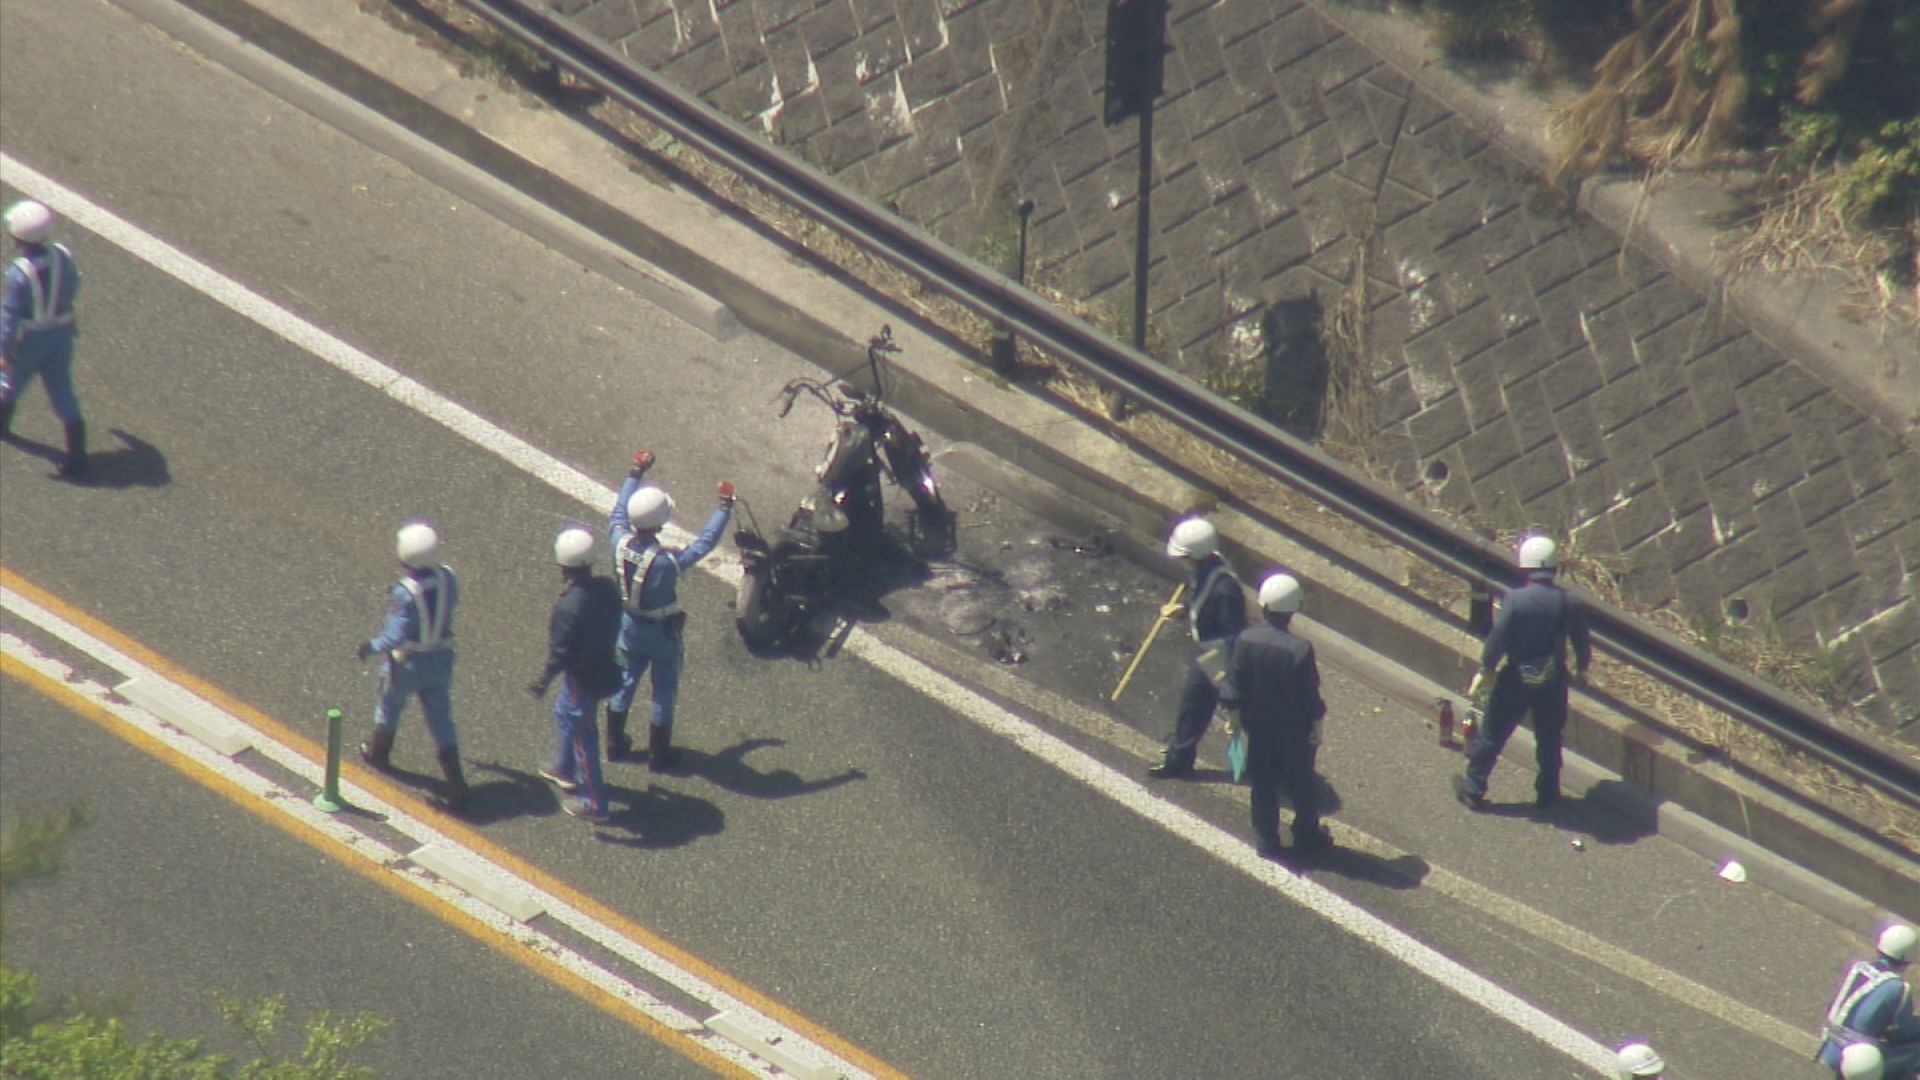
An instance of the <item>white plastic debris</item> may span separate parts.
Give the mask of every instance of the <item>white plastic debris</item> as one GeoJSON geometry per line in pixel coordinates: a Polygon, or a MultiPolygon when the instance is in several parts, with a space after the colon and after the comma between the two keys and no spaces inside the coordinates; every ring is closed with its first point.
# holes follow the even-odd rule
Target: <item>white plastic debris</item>
{"type": "Polygon", "coordinates": [[[1747,873],[1745,869],[1738,861],[1729,860],[1719,869],[1718,876],[1722,879],[1732,883],[1743,883],[1747,881],[1747,873]]]}

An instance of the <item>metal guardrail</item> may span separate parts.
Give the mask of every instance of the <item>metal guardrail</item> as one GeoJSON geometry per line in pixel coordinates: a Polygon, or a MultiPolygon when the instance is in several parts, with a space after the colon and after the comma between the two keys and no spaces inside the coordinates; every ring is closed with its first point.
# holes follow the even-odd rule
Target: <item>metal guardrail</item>
{"type": "MultiPolygon", "coordinates": [[[[1268,423],[1051,305],[1047,300],[972,261],[928,233],[875,205],[632,61],[538,0],[460,0],[509,36],[707,155],[831,226],[852,241],[988,318],[997,319],[1036,345],[1100,378],[1191,432],[1269,467],[1297,488],[1476,587],[1500,590],[1516,580],[1509,553],[1431,512],[1421,509],[1268,423]]],[[[1838,727],[1774,687],[1604,603],[1589,599],[1592,630],[1602,644],[1650,674],[1908,805],[1920,810],[1920,768],[1838,727]]]]}

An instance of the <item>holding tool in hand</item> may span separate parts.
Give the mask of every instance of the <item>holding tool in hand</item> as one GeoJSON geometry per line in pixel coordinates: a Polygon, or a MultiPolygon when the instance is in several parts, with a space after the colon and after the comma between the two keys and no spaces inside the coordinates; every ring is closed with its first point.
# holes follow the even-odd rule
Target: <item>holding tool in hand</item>
{"type": "Polygon", "coordinates": [[[1155,622],[1110,696],[1110,702],[1116,702],[1122,693],[1160,631],[1167,622],[1180,617],[1185,613],[1185,606],[1179,602],[1187,589],[1184,582],[1177,586],[1167,602],[1161,608],[1155,622]]]}

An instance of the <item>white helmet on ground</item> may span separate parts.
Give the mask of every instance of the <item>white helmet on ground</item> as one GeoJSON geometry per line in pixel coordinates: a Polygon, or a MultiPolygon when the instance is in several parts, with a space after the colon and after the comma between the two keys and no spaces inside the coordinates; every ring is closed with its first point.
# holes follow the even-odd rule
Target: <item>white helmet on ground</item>
{"type": "Polygon", "coordinates": [[[1551,538],[1540,534],[1531,534],[1522,539],[1517,548],[1517,563],[1521,569],[1554,569],[1557,565],[1557,546],[1551,538]]]}
{"type": "Polygon", "coordinates": [[[1912,926],[1897,923],[1884,928],[1877,941],[1877,948],[1880,955],[1899,963],[1911,963],[1916,957],[1916,953],[1920,951],[1920,935],[1912,926]]]}
{"type": "Polygon", "coordinates": [[[1258,596],[1259,604],[1265,611],[1282,614],[1290,614],[1299,611],[1303,600],[1303,590],[1297,578],[1287,572],[1277,572],[1267,576],[1260,586],[1258,596]]]}
{"type": "Polygon", "coordinates": [[[1884,1068],[1884,1054],[1875,1044],[1862,1042],[1850,1045],[1842,1050],[1839,1067],[1839,1076],[1844,1080],[1881,1080],[1884,1068]]]}
{"type": "Polygon", "coordinates": [[[51,234],[54,222],[54,215],[48,207],[37,201],[29,199],[16,202],[5,211],[4,218],[8,233],[18,240],[29,243],[41,243],[51,234]]]}
{"type": "Polygon", "coordinates": [[[557,564],[563,567],[576,568],[590,566],[594,557],[594,539],[592,533],[584,528],[576,526],[561,530],[554,543],[554,557],[557,564]]]}
{"type": "Polygon", "coordinates": [[[638,488],[628,499],[626,509],[630,526],[637,530],[648,530],[659,529],[667,523],[674,508],[673,501],[665,491],[655,486],[648,485],[638,488]]]}
{"type": "Polygon", "coordinates": [[[430,525],[416,522],[403,526],[396,535],[396,554],[402,564],[412,569],[428,566],[437,554],[439,543],[438,535],[430,525]]]}
{"type": "Polygon", "coordinates": [[[1195,517],[1179,521],[1172,531],[1166,545],[1166,555],[1175,558],[1203,558],[1218,551],[1218,534],[1212,523],[1202,518],[1195,517]]]}
{"type": "Polygon", "coordinates": [[[1630,1043],[1620,1048],[1616,1056],[1616,1065],[1622,1080],[1661,1076],[1666,1067],[1664,1060],[1649,1046],[1643,1043],[1630,1043]]]}

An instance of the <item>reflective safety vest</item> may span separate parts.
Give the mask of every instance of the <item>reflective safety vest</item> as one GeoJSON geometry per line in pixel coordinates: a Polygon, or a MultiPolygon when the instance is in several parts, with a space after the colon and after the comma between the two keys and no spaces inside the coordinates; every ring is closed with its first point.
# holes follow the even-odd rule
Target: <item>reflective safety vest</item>
{"type": "Polygon", "coordinates": [[[1844,1045],[1855,1042],[1880,1042],[1885,1034],[1881,1031],[1861,1031],[1850,1026],[1849,1022],[1856,1008],[1871,994],[1890,981],[1897,981],[1901,985],[1899,1002],[1889,1015],[1897,1016],[1905,1011],[1904,1005],[1911,992],[1910,987],[1894,972],[1879,967],[1867,961],[1855,963],[1841,984],[1827,1014],[1825,1037],[1844,1045]]]}
{"type": "Polygon", "coordinates": [[[636,552],[631,543],[623,543],[618,551],[623,570],[619,577],[624,608],[637,618],[658,621],[679,613],[680,607],[676,600],[655,608],[640,607],[643,588],[648,574],[662,551],[657,543],[651,544],[643,551],[636,552]]]}
{"type": "Polygon", "coordinates": [[[48,282],[43,283],[33,261],[24,255],[15,259],[12,265],[21,272],[27,283],[32,303],[30,314],[20,325],[23,332],[35,332],[72,325],[76,318],[69,299],[65,312],[61,310],[63,300],[68,300],[61,293],[65,267],[73,261],[70,253],[63,245],[53,244],[46,249],[55,254],[48,271],[48,282]]]}
{"type": "Polygon", "coordinates": [[[1188,605],[1190,635],[1200,647],[1195,659],[1201,670],[1216,687],[1222,684],[1227,677],[1232,637],[1202,639],[1199,622],[1202,609],[1223,577],[1239,586],[1239,580],[1224,559],[1208,570],[1194,594],[1192,603],[1188,605]]]}
{"type": "Polygon", "coordinates": [[[1199,628],[1199,621],[1201,610],[1210,597],[1211,593],[1222,577],[1226,577],[1238,585],[1239,580],[1230,566],[1223,560],[1210,568],[1194,593],[1192,601],[1188,606],[1189,626],[1190,634],[1196,642],[1202,641],[1199,628]]]}
{"type": "Polygon", "coordinates": [[[447,630],[451,615],[452,604],[449,598],[450,571],[442,565],[433,571],[434,589],[437,601],[431,611],[426,601],[426,590],[420,580],[409,574],[402,578],[401,583],[411,597],[416,613],[415,623],[418,640],[409,640],[397,653],[416,654],[440,651],[451,647],[447,630]]]}

